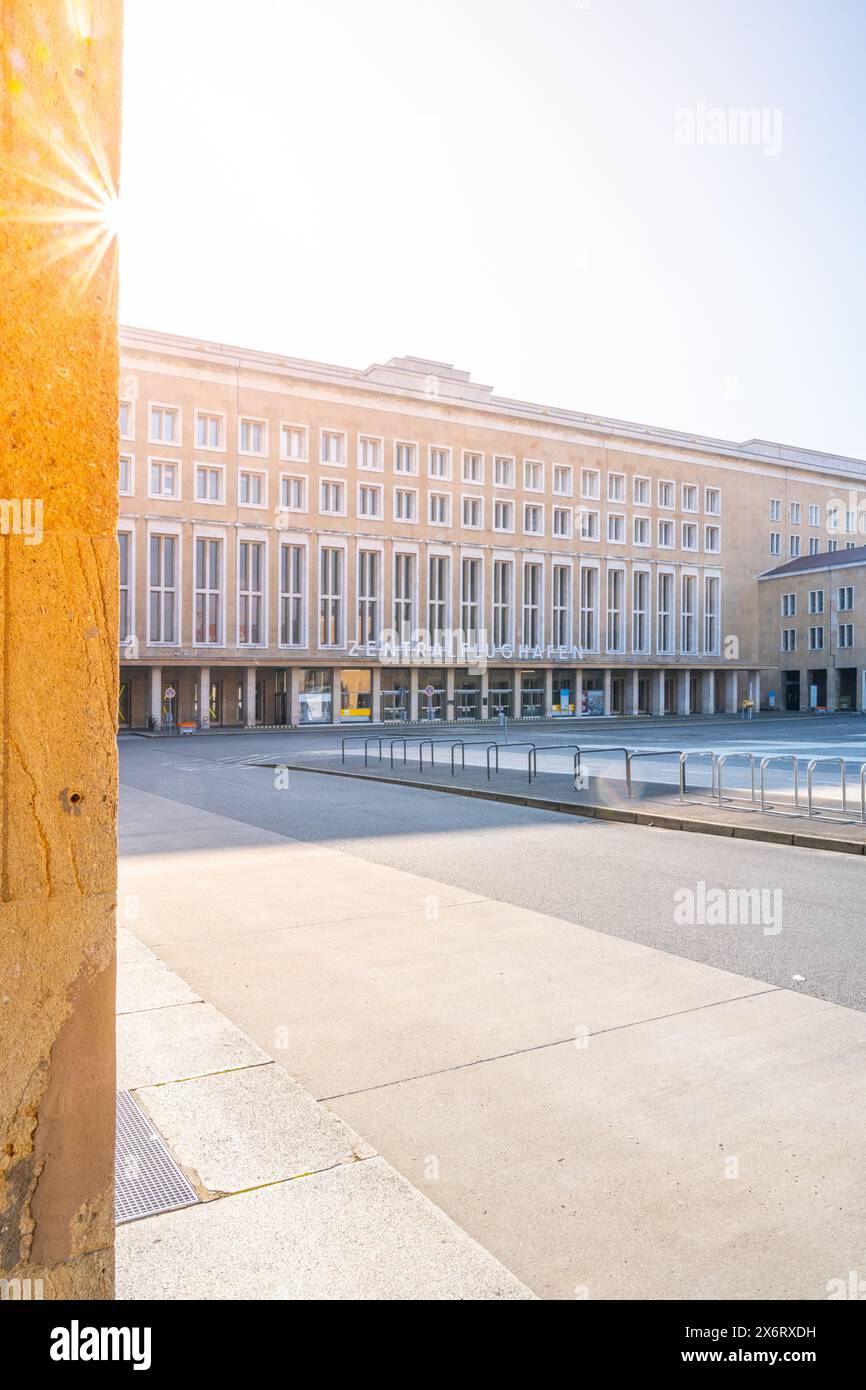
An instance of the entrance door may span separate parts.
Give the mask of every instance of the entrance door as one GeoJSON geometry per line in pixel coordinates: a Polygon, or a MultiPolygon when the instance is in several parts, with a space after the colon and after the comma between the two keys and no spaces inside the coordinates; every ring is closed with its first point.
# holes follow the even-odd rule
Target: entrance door
{"type": "Polygon", "coordinates": [[[288,685],[287,672],[277,670],[275,674],[274,717],[274,723],[279,726],[285,726],[288,722],[288,685]]]}
{"type": "Polygon", "coordinates": [[[347,669],[340,672],[341,694],[340,719],[344,722],[370,722],[372,718],[372,674],[370,669],[347,669]]]}
{"type": "Polygon", "coordinates": [[[489,688],[489,707],[492,717],[498,717],[500,713],[504,713],[508,719],[512,717],[512,710],[513,693],[510,683],[499,684],[491,682],[489,688]]]}
{"type": "Polygon", "coordinates": [[[624,679],[621,677],[613,677],[611,680],[611,713],[617,715],[622,715],[624,710],[624,679]]]}
{"type": "Polygon", "coordinates": [[[787,671],[783,672],[784,689],[785,709],[792,712],[799,711],[800,707],[800,671],[787,671]]]}
{"type": "Polygon", "coordinates": [[[524,675],[522,679],[521,702],[521,717],[539,717],[543,714],[544,698],[544,691],[541,678],[534,675],[524,675]]]}
{"type": "Polygon", "coordinates": [[[209,725],[222,725],[223,721],[223,680],[218,680],[211,683],[209,702],[209,725]]]}

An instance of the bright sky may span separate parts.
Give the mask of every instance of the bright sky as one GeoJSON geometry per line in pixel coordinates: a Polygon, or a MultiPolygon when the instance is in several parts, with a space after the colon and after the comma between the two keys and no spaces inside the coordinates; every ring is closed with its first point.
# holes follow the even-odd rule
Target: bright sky
{"type": "Polygon", "coordinates": [[[862,0],[433,0],[126,0],[121,314],[126,323],[359,367],[407,353],[453,362],[501,394],[739,440],[757,436],[866,458],[863,394],[866,278],[863,273],[866,7],[862,0]],[[758,142],[707,143],[738,107],[764,111],[758,142]]]}

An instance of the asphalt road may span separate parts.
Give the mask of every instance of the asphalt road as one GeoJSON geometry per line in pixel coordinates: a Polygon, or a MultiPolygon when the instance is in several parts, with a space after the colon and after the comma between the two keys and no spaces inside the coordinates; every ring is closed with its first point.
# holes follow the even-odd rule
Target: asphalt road
{"type": "MultiPolygon", "coordinates": [[[[866,866],[860,857],[561,817],[555,814],[412,789],[292,772],[288,788],[276,786],[273,770],[242,765],[244,758],[277,754],[286,758],[305,747],[334,748],[340,736],[317,731],[306,734],[229,734],[182,740],[121,738],[121,782],[299,840],[330,845],[357,856],[428,877],[710,965],[862,1010],[866,1005],[866,914],[863,907],[866,866]],[[701,883],[708,889],[765,891],[762,920],[735,924],[731,899],[722,904],[720,925],[702,906],[701,883]],[[698,920],[682,921],[691,900],[698,920]]],[[[750,746],[856,757],[861,742],[866,743],[866,720],[756,720],[748,733],[750,746]]],[[[655,724],[629,724],[629,743],[671,747],[671,735],[689,746],[726,747],[743,739],[743,727],[734,721],[685,724],[667,719],[662,730],[655,724]]],[[[593,731],[598,740],[615,741],[613,725],[593,731]]]]}

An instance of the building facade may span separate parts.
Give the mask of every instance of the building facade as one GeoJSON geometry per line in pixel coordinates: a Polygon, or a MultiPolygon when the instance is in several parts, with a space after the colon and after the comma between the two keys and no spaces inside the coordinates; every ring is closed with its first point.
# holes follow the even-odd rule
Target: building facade
{"type": "Polygon", "coordinates": [[[760,578],[760,603],[763,652],[776,690],[780,707],[789,711],[815,709],[832,711],[866,709],[866,546],[845,541],[843,548],[830,552],[797,558],[765,572],[760,578]]]}
{"type": "Polygon", "coordinates": [[[762,641],[758,580],[772,556],[827,550],[827,518],[866,476],[863,463],[754,441],[739,445],[638,426],[500,397],[448,364],[407,357],[355,370],[135,329],[121,331],[120,429],[121,725],[275,726],[399,719],[454,719],[733,711],[744,698],[762,699],[762,666],[774,678],[780,669],[762,641]]]}

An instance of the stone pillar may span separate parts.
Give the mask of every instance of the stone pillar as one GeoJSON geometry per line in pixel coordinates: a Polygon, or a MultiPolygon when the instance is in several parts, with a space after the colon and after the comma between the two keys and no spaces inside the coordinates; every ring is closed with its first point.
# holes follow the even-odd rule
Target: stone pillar
{"type": "Polygon", "coordinates": [[[754,671],[749,673],[749,678],[751,691],[750,696],[754,703],[754,713],[759,712],[761,705],[761,676],[760,671],[754,671]]]}
{"type": "Polygon", "coordinates": [[[712,671],[707,671],[702,674],[702,712],[706,714],[711,714],[715,713],[715,673],[712,671]]]}
{"type": "Polygon", "coordinates": [[[479,718],[486,718],[490,716],[489,695],[489,670],[486,665],[480,674],[480,697],[479,718]]]}
{"type": "Polygon", "coordinates": [[[637,667],[632,670],[626,672],[624,690],[624,701],[625,713],[633,715],[638,712],[639,696],[639,681],[640,673],[637,667]]]}
{"type": "Polygon", "coordinates": [[[289,694],[290,724],[296,728],[300,723],[300,698],[302,675],[302,668],[289,668],[288,674],[289,694]]]}
{"type": "Polygon", "coordinates": [[[160,727],[163,721],[162,714],[162,669],[159,665],[150,668],[149,675],[149,687],[148,708],[149,716],[154,722],[154,727],[160,727]]]}
{"type": "Polygon", "coordinates": [[[651,674],[651,713],[656,716],[663,716],[665,712],[665,672],[663,669],[651,674]]]}
{"type": "Polygon", "coordinates": [[[726,713],[737,713],[738,695],[738,672],[736,669],[728,672],[726,684],[726,713]]]}
{"type": "Polygon", "coordinates": [[[577,670],[575,674],[575,693],[574,697],[575,711],[575,716],[580,717],[582,713],[583,685],[583,675],[581,670],[577,670]]]}
{"type": "Polygon", "coordinates": [[[409,716],[410,720],[414,722],[418,720],[419,716],[419,672],[417,666],[412,665],[410,668],[410,703],[409,716]]]}
{"type": "Polygon", "coordinates": [[[210,667],[201,667],[199,673],[199,707],[198,711],[199,727],[205,730],[209,728],[210,695],[210,667]]]}
{"type": "Polygon", "coordinates": [[[247,729],[256,727],[255,708],[257,667],[246,667],[244,671],[244,722],[247,729]]]}
{"type": "Polygon", "coordinates": [[[603,675],[603,712],[606,716],[611,714],[611,695],[612,673],[609,668],[604,670],[603,675]]]}
{"type": "Polygon", "coordinates": [[[446,678],[445,707],[443,713],[446,720],[453,720],[456,714],[455,697],[455,668],[452,666],[447,666],[445,673],[446,678]]]}
{"type": "Polygon", "coordinates": [[[0,622],[0,799],[0,1012],[2,1016],[0,1083],[0,1279],[27,1281],[46,1300],[113,1297],[115,1056],[116,724],[119,671],[117,524],[117,396],[116,247],[109,234],[83,217],[93,192],[119,177],[121,0],[92,0],[87,9],[56,0],[3,0],[4,66],[0,95],[0,206],[18,214],[4,223],[0,246],[0,420],[0,494],[8,508],[0,544],[3,595],[0,622]],[[80,192],[79,211],[62,216],[72,182],[80,192]],[[66,153],[82,171],[70,173],[66,153]]]}
{"type": "Polygon", "coordinates": [[[838,677],[837,672],[834,666],[828,664],[827,673],[827,691],[826,708],[828,711],[835,711],[838,706],[838,677]]]}
{"type": "Polygon", "coordinates": [[[378,666],[373,666],[371,676],[371,718],[374,722],[378,722],[382,719],[381,700],[381,668],[378,666]]]}
{"type": "Polygon", "coordinates": [[[677,713],[680,715],[688,715],[690,706],[690,686],[691,670],[684,670],[677,673],[677,713]]]}
{"type": "Polygon", "coordinates": [[[553,671],[551,667],[544,670],[544,705],[543,712],[545,716],[550,717],[552,713],[553,697],[553,671]]]}

